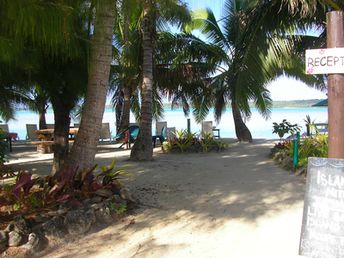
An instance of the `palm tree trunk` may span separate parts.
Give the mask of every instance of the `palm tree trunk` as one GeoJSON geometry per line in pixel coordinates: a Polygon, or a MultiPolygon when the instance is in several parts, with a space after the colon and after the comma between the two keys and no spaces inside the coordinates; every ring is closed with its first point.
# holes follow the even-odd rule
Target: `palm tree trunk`
{"type": "Polygon", "coordinates": [[[121,115],[120,123],[119,132],[123,132],[124,130],[128,128],[130,120],[130,107],[131,103],[130,101],[132,92],[131,89],[131,85],[125,85],[123,92],[124,92],[124,98],[121,115]]]}
{"type": "Polygon", "coordinates": [[[60,171],[64,164],[67,159],[69,149],[69,145],[68,138],[69,134],[70,116],[69,118],[70,110],[64,105],[63,101],[57,101],[53,105],[55,122],[54,131],[54,143],[53,148],[54,152],[53,165],[51,173],[53,176],[60,171]]]}
{"type": "Polygon", "coordinates": [[[152,140],[152,97],[153,75],[153,46],[152,31],[155,31],[152,28],[154,25],[151,12],[152,4],[150,0],[144,0],[143,19],[143,64],[143,79],[141,89],[142,104],[141,105],[140,132],[131,152],[130,160],[143,160],[147,161],[152,160],[153,151],[152,140]]]}
{"type": "MultiPolygon", "coordinates": [[[[121,112],[119,128],[119,132],[122,132],[128,128],[130,120],[130,102],[132,91],[132,84],[131,80],[126,80],[124,81],[123,90],[123,103],[121,112]]],[[[131,10],[130,1],[126,1],[122,3],[122,11],[124,16],[123,37],[124,44],[123,49],[123,57],[126,68],[131,64],[126,60],[129,55],[129,48],[130,44],[129,35],[129,30],[131,10]]]]}
{"type": "Polygon", "coordinates": [[[232,112],[235,126],[236,135],[239,141],[252,142],[252,136],[249,130],[243,121],[242,116],[240,110],[236,104],[233,100],[231,104],[232,108],[232,112]]]}
{"type": "Polygon", "coordinates": [[[96,13],[96,19],[94,27],[95,32],[93,36],[90,59],[89,70],[89,74],[87,94],[81,120],[80,128],[70,154],[69,164],[80,167],[78,169],[83,169],[91,167],[94,163],[97,146],[100,133],[102,120],[106,101],[106,97],[108,86],[110,69],[110,65],[112,60],[112,37],[114,18],[115,0],[103,0],[98,2],[96,13]]]}
{"type": "Polygon", "coordinates": [[[123,104],[120,100],[117,104],[116,102],[115,109],[116,126],[116,132],[118,135],[121,131],[120,128],[121,124],[121,120],[123,107],[123,104]]]}
{"type": "Polygon", "coordinates": [[[46,110],[44,107],[43,109],[39,109],[39,127],[40,131],[42,129],[47,129],[46,118],[46,110]]]}

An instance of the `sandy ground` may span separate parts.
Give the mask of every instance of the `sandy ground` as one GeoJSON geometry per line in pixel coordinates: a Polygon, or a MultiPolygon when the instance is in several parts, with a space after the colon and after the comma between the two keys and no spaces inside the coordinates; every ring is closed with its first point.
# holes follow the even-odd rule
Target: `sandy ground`
{"type": "MultiPolygon", "coordinates": [[[[255,140],[253,144],[233,143],[227,151],[221,153],[199,154],[162,154],[156,149],[154,162],[130,163],[133,179],[127,183],[135,197],[142,203],[141,208],[121,221],[102,230],[87,235],[74,242],[66,244],[60,248],[50,252],[46,257],[147,257],[151,258],[172,257],[215,257],[246,258],[256,257],[287,258],[298,257],[298,244],[300,235],[305,182],[303,178],[291,174],[275,166],[268,156],[273,142],[262,140],[255,140]]],[[[12,165],[47,173],[50,168],[51,154],[37,155],[32,149],[15,149],[11,159],[12,165]]],[[[107,165],[115,158],[123,165],[130,151],[114,151],[113,146],[101,146],[97,155],[97,164],[107,165]]]]}

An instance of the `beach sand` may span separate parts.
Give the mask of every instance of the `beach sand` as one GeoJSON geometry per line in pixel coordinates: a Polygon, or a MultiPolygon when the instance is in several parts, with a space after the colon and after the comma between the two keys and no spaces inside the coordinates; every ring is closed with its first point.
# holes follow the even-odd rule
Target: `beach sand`
{"type": "MultiPolygon", "coordinates": [[[[140,208],[120,221],[97,232],[93,232],[73,242],[64,243],[61,248],[50,250],[46,257],[145,257],[149,258],[174,257],[215,257],[246,258],[256,257],[287,258],[298,257],[298,245],[300,234],[305,183],[304,178],[296,176],[276,166],[269,157],[269,152],[274,142],[263,140],[255,140],[252,144],[242,143],[232,143],[229,149],[221,153],[175,154],[164,154],[156,147],[153,162],[129,162],[133,178],[125,183],[131,190],[134,197],[141,203],[140,208]]],[[[42,173],[49,173],[52,154],[38,155],[33,151],[24,149],[20,152],[15,150],[11,160],[12,165],[42,173]]],[[[114,158],[121,164],[127,164],[126,160],[130,154],[129,150],[114,151],[113,146],[100,146],[96,159],[99,165],[109,165],[114,158]]]]}

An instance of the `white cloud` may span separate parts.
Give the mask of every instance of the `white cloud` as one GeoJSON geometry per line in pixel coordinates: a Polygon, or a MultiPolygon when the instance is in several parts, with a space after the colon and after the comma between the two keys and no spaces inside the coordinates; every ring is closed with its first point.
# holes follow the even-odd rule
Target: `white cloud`
{"type": "Polygon", "coordinates": [[[289,100],[296,100],[317,99],[326,99],[327,97],[326,93],[308,86],[302,82],[298,80],[282,76],[270,83],[267,87],[271,94],[271,98],[276,101],[289,100]]]}

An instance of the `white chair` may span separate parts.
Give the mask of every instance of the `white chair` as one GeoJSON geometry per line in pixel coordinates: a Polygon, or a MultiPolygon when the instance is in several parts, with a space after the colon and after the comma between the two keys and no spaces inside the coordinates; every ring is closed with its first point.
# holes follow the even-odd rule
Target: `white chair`
{"type": "Polygon", "coordinates": [[[5,132],[9,132],[9,128],[8,124],[0,124],[0,129],[1,129],[5,132]]]}
{"type": "Polygon", "coordinates": [[[110,124],[108,123],[102,123],[102,126],[100,134],[100,140],[104,141],[105,139],[109,139],[110,142],[112,140],[111,137],[110,124]]]}
{"type": "Polygon", "coordinates": [[[132,126],[139,126],[139,123],[135,122],[133,123],[129,123],[129,127],[132,126]]]}
{"type": "Polygon", "coordinates": [[[212,136],[213,136],[213,122],[211,121],[204,121],[202,122],[202,126],[201,133],[202,135],[209,134],[212,136]]]}
{"type": "Polygon", "coordinates": [[[164,126],[167,130],[167,121],[157,121],[156,124],[156,135],[160,135],[162,131],[162,129],[164,126]]]}
{"type": "Polygon", "coordinates": [[[37,125],[35,124],[26,124],[26,128],[27,134],[26,139],[29,140],[36,141],[37,139],[37,133],[36,135],[37,125]]]}

